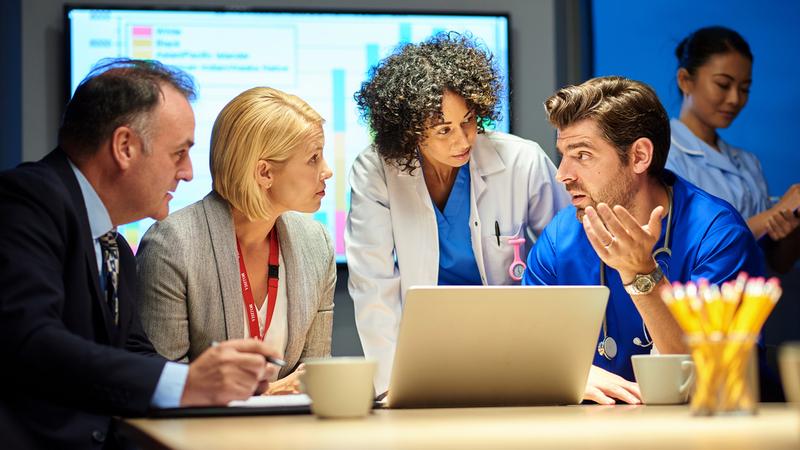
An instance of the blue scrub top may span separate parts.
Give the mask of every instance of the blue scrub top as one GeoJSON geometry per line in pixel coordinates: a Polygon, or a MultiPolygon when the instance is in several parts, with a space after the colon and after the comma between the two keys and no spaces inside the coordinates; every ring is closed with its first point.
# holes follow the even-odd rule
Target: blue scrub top
{"type": "MultiPolygon", "coordinates": [[[[713,283],[720,283],[735,278],[742,269],[755,277],[763,274],[762,256],[752,234],[739,214],[727,203],[699,189],[685,180],[668,171],[665,175],[666,183],[673,186],[673,211],[670,240],[671,258],[661,253],[657,259],[668,280],[683,282],[704,278],[713,283]]],[[[576,218],[575,206],[569,206],[560,212],[546,228],[528,256],[528,266],[522,281],[523,285],[598,285],[600,281],[600,260],[588,240],[582,225],[576,218]]],[[[617,342],[618,354],[610,361],[595,351],[593,364],[634,382],[631,355],[650,353],[651,347],[636,346],[632,341],[638,337],[643,343],[647,342],[643,329],[643,322],[631,298],[625,291],[617,271],[607,266],[606,278],[610,293],[606,314],[608,333],[617,342]]],[[[654,249],[662,248],[667,225],[666,218],[662,222],[662,234],[654,249]]],[[[601,328],[598,334],[598,343],[604,338],[601,328]]]]}
{"type": "Polygon", "coordinates": [[[469,224],[470,204],[470,179],[469,162],[460,168],[450,194],[442,212],[434,205],[438,229],[439,255],[439,266],[438,285],[481,285],[482,283],[472,247],[469,224]]]}
{"type": "Polygon", "coordinates": [[[770,207],[767,186],[759,160],[754,154],[731,146],[719,137],[718,142],[719,152],[713,148],[692,133],[685,124],[676,119],[670,121],[671,129],[671,144],[666,167],[707,192],[729,202],[746,220],[770,207]]]}

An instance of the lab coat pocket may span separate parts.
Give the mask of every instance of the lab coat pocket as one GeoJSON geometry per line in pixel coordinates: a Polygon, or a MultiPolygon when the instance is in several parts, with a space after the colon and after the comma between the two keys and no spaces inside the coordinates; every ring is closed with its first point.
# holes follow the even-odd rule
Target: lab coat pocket
{"type": "MultiPolygon", "coordinates": [[[[514,226],[506,228],[501,225],[499,227],[500,233],[498,246],[498,236],[493,225],[489,227],[491,232],[490,234],[485,234],[482,238],[482,245],[484,265],[487,277],[487,284],[492,285],[497,285],[514,284],[518,283],[511,278],[508,271],[510,266],[514,259],[514,246],[509,241],[523,236],[524,224],[514,224],[514,226]]],[[[527,255],[519,255],[524,262],[527,255]]],[[[524,244],[520,248],[525,249],[524,244]]]]}

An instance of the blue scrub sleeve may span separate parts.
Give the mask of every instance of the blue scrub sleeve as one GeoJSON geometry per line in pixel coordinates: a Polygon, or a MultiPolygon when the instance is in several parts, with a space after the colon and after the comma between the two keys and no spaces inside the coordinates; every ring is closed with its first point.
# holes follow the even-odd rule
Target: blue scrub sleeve
{"type": "Polygon", "coordinates": [[[529,253],[527,260],[527,268],[524,273],[521,285],[553,285],[557,284],[556,257],[556,251],[554,241],[552,234],[557,227],[558,216],[544,230],[529,253]]]}

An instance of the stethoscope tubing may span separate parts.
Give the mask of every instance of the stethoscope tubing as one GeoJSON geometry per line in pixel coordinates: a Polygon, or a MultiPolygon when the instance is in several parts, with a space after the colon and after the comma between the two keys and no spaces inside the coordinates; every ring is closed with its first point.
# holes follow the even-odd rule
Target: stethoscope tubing
{"type": "MultiPolygon", "coordinates": [[[[663,245],[652,253],[654,260],[659,254],[664,253],[671,258],[670,240],[673,208],[673,194],[672,187],[667,186],[668,202],[668,211],[666,231],[663,245]]],[[[647,347],[653,344],[648,334],[643,320],[642,322],[642,328],[645,341],[638,345],[642,347],[647,347]]],[[[601,259],[600,264],[600,284],[606,287],[605,264],[601,259]]],[[[603,333],[603,340],[600,342],[605,343],[609,338],[607,330],[607,318],[604,312],[602,327],[603,333]]],[[[603,356],[610,360],[615,356],[604,352],[603,356]]]]}

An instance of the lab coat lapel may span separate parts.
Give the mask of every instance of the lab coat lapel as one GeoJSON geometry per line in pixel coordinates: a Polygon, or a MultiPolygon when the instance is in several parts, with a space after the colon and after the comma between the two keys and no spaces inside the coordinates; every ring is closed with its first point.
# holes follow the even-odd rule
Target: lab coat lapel
{"type": "Polygon", "coordinates": [[[417,167],[412,174],[398,169],[396,166],[386,164],[387,180],[394,180],[389,187],[392,206],[392,213],[397,219],[394,232],[397,246],[407,249],[409,255],[413,255],[417,262],[406,268],[405,279],[415,280],[414,284],[429,285],[436,285],[438,278],[439,255],[438,250],[438,228],[433,204],[425,182],[421,167],[417,167]],[[410,202],[405,199],[415,199],[419,200],[410,202]]]}
{"type": "Polygon", "coordinates": [[[433,205],[424,178],[421,166],[418,163],[412,174],[404,170],[400,170],[394,166],[386,165],[386,170],[396,171],[397,186],[404,192],[398,194],[401,196],[406,195],[413,196],[417,196],[422,204],[433,214],[433,205]]]}
{"type": "Polygon", "coordinates": [[[499,155],[497,150],[492,142],[484,134],[479,134],[476,138],[470,157],[470,171],[473,201],[477,204],[486,189],[486,184],[485,177],[505,170],[505,165],[499,155]]]}
{"type": "Polygon", "coordinates": [[[482,241],[482,224],[480,218],[480,208],[481,198],[487,187],[485,177],[504,171],[505,166],[494,145],[485,135],[477,135],[470,157],[470,181],[471,185],[470,210],[470,218],[471,242],[478,269],[484,284],[487,283],[488,278],[484,259],[482,241]]]}

